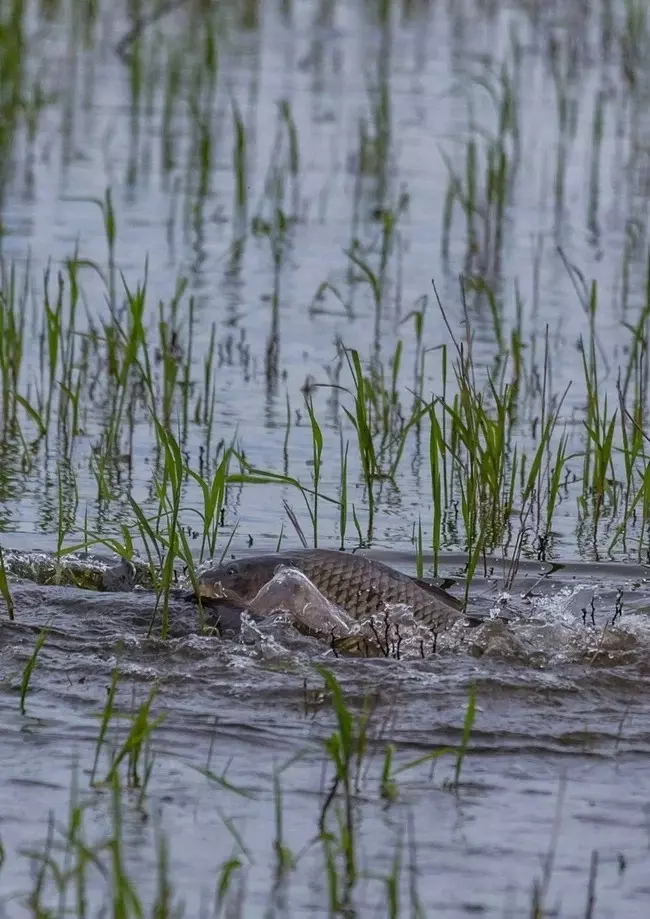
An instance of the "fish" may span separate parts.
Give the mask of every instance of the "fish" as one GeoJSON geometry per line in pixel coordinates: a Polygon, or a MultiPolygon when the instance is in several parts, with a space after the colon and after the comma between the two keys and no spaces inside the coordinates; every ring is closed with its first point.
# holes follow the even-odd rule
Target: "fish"
{"type": "Polygon", "coordinates": [[[443,589],[423,579],[412,577],[385,564],[363,555],[322,548],[306,548],[233,560],[203,572],[198,579],[198,597],[209,601],[233,599],[250,602],[282,567],[297,569],[309,579],[325,598],[359,621],[376,614],[385,614],[387,607],[398,604],[408,606],[417,621],[435,632],[447,630],[456,622],[466,617],[462,602],[443,589]]]}

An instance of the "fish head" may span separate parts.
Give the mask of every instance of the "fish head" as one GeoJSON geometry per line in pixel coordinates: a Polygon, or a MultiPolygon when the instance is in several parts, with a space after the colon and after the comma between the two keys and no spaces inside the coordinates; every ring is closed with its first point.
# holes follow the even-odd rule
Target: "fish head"
{"type": "Polygon", "coordinates": [[[236,560],[225,563],[204,573],[199,580],[199,596],[222,599],[237,598],[247,601],[252,600],[264,585],[272,579],[281,561],[278,557],[269,555],[236,560]]]}

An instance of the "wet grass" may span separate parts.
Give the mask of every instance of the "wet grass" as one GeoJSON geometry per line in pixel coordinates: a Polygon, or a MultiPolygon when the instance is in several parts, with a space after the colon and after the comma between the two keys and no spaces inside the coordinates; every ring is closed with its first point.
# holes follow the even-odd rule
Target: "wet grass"
{"type": "MultiPolygon", "coordinates": [[[[147,788],[160,762],[150,745],[165,715],[151,710],[158,691],[152,688],[144,702],[127,715],[116,700],[121,678],[115,671],[102,714],[90,783],[96,794],[88,797],[80,785],[81,770],[75,765],[67,824],[49,820],[44,845],[21,852],[33,864],[33,887],[15,899],[33,916],[94,915],[100,903],[112,914],[124,917],[180,915],[170,869],[172,839],[162,828],[158,814],[153,835],[157,881],[153,894],[140,892],[141,885],[131,866],[125,822],[132,809],[147,817],[147,788]],[[109,829],[91,842],[84,826],[99,809],[107,812],[109,829]],[[108,768],[104,779],[99,783],[94,779],[102,757],[102,750],[106,750],[108,768]],[[120,741],[117,721],[127,719],[127,735],[120,741]],[[144,755],[142,772],[137,766],[144,755]]],[[[471,692],[458,747],[443,746],[412,760],[395,765],[396,747],[386,740],[384,719],[370,696],[364,698],[358,711],[349,703],[334,673],[320,666],[314,674],[316,686],[308,692],[333,728],[320,741],[324,786],[321,802],[315,812],[314,835],[298,853],[292,852],[284,835],[282,775],[290,761],[276,771],[269,786],[252,791],[239,788],[213,774],[209,766],[204,771],[210,796],[218,793],[226,806],[229,798],[241,794],[254,800],[271,795],[276,811],[276,833],[272,848],[276,861],[271,903],[282,885],[285,898],[289,894],[292,877],[304,862],[320,851],[330,913],[352,910],[358,893],[378,883],[391,891],[394,915],[401,915],[417,894],[413,884],[405,890],[399,872],[404,834],[398,836],[392,870],[385,877],[366,871],[361,864],[363,810],[374,799],[389,807],[397,801],[403,775],[449,754],[456,760],[452,780],[444,785],[450,793],[462,794],[462,766],[468,752],[476,699],[471,692]]],[[[205,915],[244,914],[243,890],[244,864],[249,857],[246,843],[229,817],[222,817],[235,842],[234,855],[215,867],[216,887],[212,909],[205,915]]],[[[293,755],[291,760],[315,754],[311,748],[293,755]]]]}
{"type": "MultiPolygon", "coordinates": [[[[78,260],[58,274],[56,301],[45,299],[38,371],[14,358],[25,350],[22,342],[12,345],[12,361],[0,359],[5,438],[16,446],[17,475],[35,475],[52,451],[66,462],[58,471],[57,551],[98,542],[115,547],[115,524],[125,540],[119,552],[131,559],[137,544],[168,589],[176,562],[191,572],[195,561],[216,555],[220,532],[227,539],[227,513],[233,488],[274,483],[298,490],[304,497],[314,544],[318,544],[320,502],[337,506],[339,537],[344,544],[351,517],[360,543],[371,546],[385,485],[398,486],[415,437],[428,437],[432,519],[422,546],[431,549],[435,574],[444,548],[461,547],[467,554],[466,582],[468,590],[482,557],[501,550],[515,572],[521,552],[552,558],[555,514],[572,499],[581,525],[590,527],[593,552],[599,556],[603,523],[609,536],[609,551],[636,544],[635,557],[643,559],[647,550],[647,443],[642,426],[647,387],[633,364],[645,346],[644,328],[632,327],[632,356],[612,401],[603,390],[594,317],[597,309],[597,287],[593,282],[585,308],[589,323],[580,347],[586,404],[583,422],[568,429],[565,408],[569,387],[559,394],[551,389],[553,371],[548,334],[541,359],[526,372],[521,352],[504,346],[505,333],[498,331],[494,366],[487,369],[476,364],[467,297],[488,292],[484,282],[460,288],[465,316],[465,338],[459,338],[440,299],[437,307],[451,341],[432,353],[441,383],[439,394],[427,397],[421,389],[406,403],[401,383],[403,340],[398,338],[387,367],[372,356],[367,366],[358,350],[342,348],[349,381],[336,383],[342,431],[334,438],[310,392],[304,399],[312,444],[311,475],[307,481],[280,471],[256,468],[246,458],[244,435],[231,445],[211,443],[216,391],[213,379],[214,331],[205,360],[202,385],[194,378],[191,359],[193,312],[183,298],[183,284],[170,304],[160,304],[154,328],[146,324],[146,284],[134,291],[125,286],[121,314],[84,328],[78,321],[78,260]],[[151,498],[141,507],[122,484],[134,474],[134,447],[144,428],[153,442],[151,498]],[[97,485],[94,503],[79,501],[80,449],[86,454],[87,472],[97,485]],[[187,459],[187,445],[191,430],[203,431],[197,468],[187,459]],[[330,494],[323,492],[324,468],[331,480],[332,460],[338,455],[340,487],[330,494]],[[361,504],[349,504],[351,474],[363,488],[361,504]]],[[[25,314],[26,296],[10,286],[6,293],[9,317],[25,314]]],[[[16,320],[4,317],[15,343],[16,320]]],[[[289,414],[284,446],[288,456],[291,421],[289,414]]]]}
{"type": "MultiPolygon", "coordinates": [[[[425,915],[418,889],[417,850],[411,810],[396,810],[407,774],[426,775],[425,767],[450,756],[455,764],[450,778],[437,783],[438,788],[463,800],[463,766],[471,750],[471,735],[476,715],[476,692],[470,688],[464,723],[458,730],[458,744],[441,746],[410,760],[387,737],[391,713],[386,714],[371,694],[352,704],[332,670],[318,665],[314,672],[314,686],[306,690],[312,710],[325,720],[317,746],[298,751],[275,770],[266,787],[241,788],[213,772],[211,764],[198,770],[206,779],[205,795],[219,798],[218,811],[233,842],[232,855],[214,867],[213,902],[204,901],[204,916],[247,915],[247,868],[253,865],[253,854],[227,810],[234,798],[274,801],[275,833],[267,859],[274,866],[268,904],[290,904],[293,878],[308,865],[311,871],[320,862],[328,914],[349,914],[357,909],[359,899],[383,890],[388,899],[386,916],[425,915]],[[283,775],[299,758],[320,758],[323,780],[319,803],[314,809],[314,833],[297,852],[292,850],[285,828],[283,775]],[[365,866],[363,835],[364,816],[376,805],[395,810],[394,840],[389,868],[383,872],[365,866]],[[403,863],[407,853],[410,868],[403,863]]],[[[19,856],[31,862],[33,883],[29,890],[12,894],[6,905],[19,904],[27,915],[56,917],[96,915],[98,909],[126,919],[143,916],[168,917],[184,915],[184,904],[176,892],[173,874],[174,838],[164,827],[164,812],[151,813],[148,790],[159,769],[169,764],[170,756],[156,751],[155,738],[166,714],[155,712],[158,689],[152,687],[143,703],[136,706],[134,688],[130,713],[122,710],[119,672],[115,670],[102,713],[88,793],[80,784],[84,771],[74,764],[67,820],[58,821],[50,814],[44,843],[20,851],[19,856]],[[131,844],[126,829],[134,820],[151,829],[146,834],[150,842],[155,879],[143,879],[131,862],[131,844]],[[106,761],[106,775],[100,782],[95,778],[103,757],[106,761]],[[97,832],[97,813],[104,815],[104,830],[97,832]],[[117,724],[126,720],[126,736],[123,730],[117,724]]],[[[558,835],[562,796],[561,788],[555,825],[542,876],[533,886],[531,915],[543,917],[558,835]]],[[[596,899],[597,856],[594,852],[586,898],[592,910],[596,899]]],[[[0,871],[6,854],[0,843],[0,871]]]]}
{"type": "MultiPolygon", "coordinates": [[[[300,237],[326,218],[337,167],[315,196],[309,173],[310,142],[295,101],[282,94],[262,129],[255,122],[261,81],[253,71],[245,94],[231,82],[243,57],[257,58],[262,3],[130,5],[108,48],[123,61],[129,125],[128,161],[123,184],[107,176],[104,193],[64,197],[93,212],[104,255],[90,258],[80,240],[62,260],[37,265],[2,254],[0,277],[1,593],[9,619],[17,618],[5,554],[25,503],[39,505],[36,530],[50,538],[57,561],[51,580],[59,583],[67,556],[82,549],[105,547],[125,562],[141,562],[159,603],[149,633],[168,637],[173,593],[179,582],[196,588],[199,565],[240,548],[249,533],[241,502],[264,505],[267,544],[286,540],[283,508],[312,545],[378,546],[398,504],[407,546],[411,531],[418,573],[442,574],[448,550],[463,553],[462,582],[466,601],[495,554],[503,558],[503,586],[510,587],[522,558],[554,559],[563,556],[650,560],[650,439],[647,434],[650,261],[647,238],[648,188],[643,114],[649,95],[650,27],[644,4],[629,0],[618,15],[607,2],[591,20],[594,41],[569,13],[562,29],[551,28],[535,3],[516,8],[501,55],[464,54],[454,74],[453,99],[467,114],[462,134],[439,141],[445,176],[436,220],[441,263],[433,284],[414,291],[406,267],[414,194],[400,172],[400,136],[393,88],[397,3],[367,9],[368,65],[364,73],[365,109],[348,144],[347,222],[303,302],[310,320],[339,314],[351,326],[332,346],[326,371],[312,365],[302,390],[285,381],[296,357],[282,344],[295,264],[305,252],[300,237]],[[551,240],[554,262],[537,247],[522,282],[507,254],[516,245],[518,208],[532,209],[527,132],[536,140],[525,94],[528,45],[540,49],[556,120],[555,149],[543,181],[539,238],[551,240]],[[123,188],[133,194],[158,172],[167,205],[166,241],[176,263],[179,246],[192,254],[191,262],[161,297],[152,260],[144,254],[135,273],[122,268],[123,188]],[[267,332],[251,346],[238,316],[207,320],[197,292],[211,232],[216,234],[226,265],[223,279],[235,287],[248,269],[250,252],[265,268],[268,289],[257,310],[267,332]],[[616,281],[604,280],[595,257],[583,268],[572,253],[571,155],[580,142],[588,149],[584,225],[594,252],[608,246],[603,198],[611,180],[621,192],[621,245],[610,256],[616,281]],[[259,364],[261,382],[255,390],[270,418],[277,403],[287,407],[278,450],[259,450],[260,430],[226,420],[223,407],[227,369],[249,382],[259,364]],[[542,277],[549,263],[564,277],[562,313],[571,314],[567,335],[544,318],[542,277]],[[597,88],[587,81],[596,57],[597,88]],[[614,141],[625,138],[625,163],[614,141]]],[[[7,194],[35,195],[39,156],[58,155],[67,169],[77,155],[79,120],[93,104],[93,57],[111,30],[102,2],[29,4],[15,0],[0,15],[0,236],[11,238],[7,194]],[[44,115],[60,115],[60,145],[52,152],[44,115]],[[58,69],[43,48],[55,32],[64,47],[58,69]]],[[[111,755],[107,776],[113,826],[106,840],[90,845],[82,833],[85,805],[72,801],[69,827],[51,829],[28,900],[33,915],[89,915],[90,871],[105,880],[114,916],[144,915],[123,845],[124,800],[136,788],[143,807],[154,762],[149,744],[157,727],[154,692],[133,712],[127,736],[111,755]],[[43,903],[55,887],[60,912],[43,903]]],[[[369,713],[352,713],[333,674],[320,672],[333,703],[336,726],[322,748],[332,779],[317,831],[330,913],[349,913],[360,878],[356,813],[359,776],[368,759],[369,713]]],[[[218,868],[215,914],[243,914],[245,847],[237,842],[232,858],[218,868]]],[[[323,35],[334,29],[336,3],[316,3],[309,59],[315,85],[329,76],[323,35]]],[[[416,889],[402,908],[407,831],[383,883],[390,915],[421,912],[416,889]]],[[[276,894],[300,862],[287,843],[280,772],[272,781],[276,804],[276,894]]],[[[175,915],[168,842],[161,830],[155,843],[159,876],[153,916],[175,915]]],[[[378,797],[389,804],[399,798],[399,767],[390,742],[383,749],[378,797]]],[[[94,786],[115,715],[116,682],[112,684],[100,725],[91,782],[94,786]]],[[[19,707],[25,715],[30,683],[47,633],[42,630],[22,675],[19,707]]],[[[454,755],[457,791],[476,708],[471,694],[463,733],[454,755]]],[[[426,17],[426,4],[404,3],[398,14],[416,32],[426,17]]],[[[475,19],[488,28],[500,4],[476,4],[475,19]]],[[[463,34],[463,12],[451,10],[451,35],[463,34]]],[[[282,13],[293,29],[292,3],[282,13]]],[[[540,896],[532,915],[544,915],[540,896]]]]}
{"type": "MultiPolygon", "coordinates": [[[[56,302],[44,302],[39,371],[3,362],[0,377],[7,383],[2,395],[5,437],[15,444],[20,475],[35,474],[52,450],[67,463],[58,469],[57,551],[65,551],[99,542],[115,547],[115,524],[125,540],[120,553],[131,559],[136,545],[169,588],[176,562],[191,571],[195,560],[216,555],[220,532],[226,540],[229,499],[235,487],[275,483],[298,490],[304,496],[314,545],[318,544],[320,502],[336,505],[342,544],[352,517],[359,542],[371,546],[385,485],[398,486],[415,437],[428,437],[432,520],[423,547],[431,550],[436,574],[443,549],[459,546],[467,552],[466,582],[469,587],[481,559],[499,549],[515,571],[521,552],[552,558],[555,514],[573,498],[577,518],[591,529],[593,550],[598,555],[605,518],[611,550],[634,541],[638,559],[647,551],[646,475],[648,455],[642,423],[646,388],[631,364],[611,402],[600,380],[597,334],[592,320],[580,346],[586,403],[584,421],[568,430],[565,408],[569,387],[559,394],[551,389],[553,372],[548,333],[541,360],[525,380],[522,356],[499,346],[492,369],[476,366],[465,285],[460,290],[466,318],[465,338],[459,338],[440,299],[437,306],[451,342],[432,353],[442,385],[432,398],[418,391],[408,404],[401,383],[403,340],[398,338],[387,367],[372,357],[367,365],[357,349],[342,350],[350,381],[337,383],[342,430],[334,439],[311,393],[306,394],[304,410],[311,434],[312,455],[309,481],[272,469],[258,469],[246,459],[244,434],[233,444],[212,444],[215,389],[211,379],[214,336],[210,340],[202,387],[193,375],[191,361],[192,307],[184,304],[182,290],[168,305],[160,304],[154,329],[146,325],[146,284],[134,291],[125,288],[122,315],[86,329],[77,326],[77,261],[58,276],[56,302]],[[122,483],[133,475],[134,447],[144,428],[153,442],[151,498],[141,507],[122,483]],[[94,504],[79,502],[79,450],[86,452],[87,472],[98,486],[94,504]],[[186,446],[192,428],[204,431],[198,469],[189,461],[186,446]],[[323,491],[325,467],[331,480],[332,460],[338,455],[340,487],[329,494],[323,491]],[[350,474],[363,488],[361,504],[349,505],[350,474]],[[185,330],[180,316],[183,305],[187,307],[185,330]],[[528,432],[522,433],[522,417],[528,417],[528,432]]],[[[593,283],[587,306],[589,317],[597,310],[597,287],[593,283]]],[[[646,348],[642,329],[632,328],[634,349],[646,348]]],[[[25,301],[10,303],[10,313],[24,313],[25,301]]],[[[284,445],[289,456],[290,415],[284,445]]]]}
{"type": "MultiPolygon", "coordinates": [[[[410,339],[400,337],[383,360],[377,350],[387,312],[401,301],[401,289],[388,294],[387,283],[395,271],[401,221],[409,208],[408,195],[380,199],[378,238],[346,247],[352,289],[368,289],[375,323],[369,354],[342,346],[342,374],[337,380],[338,432],[323,417],[313,393],[304,398],[312,439],[311,481],[273,469],[260,470],[246,461],[246,432],[238,448],[214,445],[216,382],[216,325],[211,326],[208,347],[197,345],[195,304],[182,277],[168,302],[150,303],[146,265],[141,282],[131,289],[119,275],[116,252],[119,223],[112,190],[87,202],[97,207],[105,237],[105,266],[74,254],[59,271],[48,268],[40,283],[11,264],[3,274],[0,338],[0,392],[4,437],[16,444],[20,474],[37,473],[50,455],[68,459],[69,473],[58,489],[75,498],[59,509],[59,551],[88,527],[98,540],[113,539],[116,524],[133,532],[168,589],[175,561],[191,569],[197,543],[199,560],[216,552],[220,525],[224,531],[232,487],[272,480],[302,491],[314,544],[319,541],[319,502],[337,505],[339,543],[352,531],[358,543],[372,546],[384,496],[404,478],[415,441],[428,436],[431,520],[422,537],[437,573],[443,550],[460,548],[467,553],[467,589],[488,553],[502,551],[513,575],[521,554],[553,558],[556,514],[571,500],[581,533],[589,531],[594,556],[620,549],[643,560],[647,551],[647,453],[642,421],[647,399],[645,356],[648,317],[621,324],[630,336],[627,365],[620,367],[615,392],[607,392],[613,369],[605,364],[597,326],[599,289],[562,255],[586,320],[580,343],[583,370],[570,386],[586,395],[586,407],[580,424],[564,410],[569,389],[555,392],[548,329],[542,355],[523,330],[521,296],[516,292],[516,322],[507,327],[508,302],[499,278],[509,205],[519,175],[522,129],[517,91],[523,59],[515,33],[500,68],[469,69],[464,90],[472,111],[474,94],[493,103],[492,133],[471,119],[463,172],[445,152],[450,178],[444,213],[443,254],[449,259],[455,209],[460,206],[466,221],[467,254],[458,295],[462,321],[447,319],[459,309],[435,296],[437,316],[425,323],[424,310],[413,310],[417,345],[416,388],[407,402],[402,360],[410,339]],[[123,482],[133,476],[134,446],[144,429],[152,440],[152,498],[136,507],[123,482]],[[494,346],[492,362],[476,361],[472,316],[483,302],[491,318],[494,346]],[[109,316],[84,308],[83,276],[90,272],[101,279],[109,316]],[[77,480],[89,472],[98,492],[80,503],[77,480]],[[441,318],[446,326],[445,342],[422,348],[441,318]],[[25,322],[38,286],[43,300],[30,330],[25,322]],[[363,487],[361,502],[349,505],[350,479],[363,487]],[[335,456],[339,455],[338,489],[321,495],[331,484],[335,456]],[[439,381],[432,395],[421,385],[428,372],[439,381]],[[69,461],[83,448],[88,470],[69,461]],[[198,444],[199,470],[185,457],[198,444]],[[233,456],[240,457],[240,473],[231,473],[233,456]],[[32,362],[34,343],[38,343],[38,368],[32,362]],[[198,526],[187,520],[198,512],[198,526]]],[[[281,100],[264,183],[253,214],[248,199],[248,127],[239,105],[232,103],[234,259],[253,238],[268,240],[272,272],[271,327],[264,358],[268,392],[276,393],[280,370],[279,305],[294,226],[301,218],[301,158],[299,130],[289,102],[281,100]]],[[[205,44],[190,67],[181,68],[174,44],[162,48],[171,57],[162,89],[164,162],[170,161],[179,100],[188,100],[198,124],[198,148],[190,151],[191,194],[205,202],[210,196],[207,179],[216,129],[200,114],[218,90],[220,25],[210,17],[205,44]]],[[[373,153],[360,157],[359,174],[386,172],[392,143],[385,59],[382,55],[371,97],[373,153]]],[[[134,23],[129,42],[134,105],[145,91],[139,83],[153,80],[145,46],[149,17],[134,23]]],[[[570,80],[578,78],[553,59],[561,126],[570,123],[570,80]]],[[[624,45],[637,47],[641,16],[629,14],[624,45]]],[[[596,151],[603,143],[603,98],[599,95],[593,126],[596,151]]],[[[383,52],[389,50],[391,17],[381,15],[383,52]]],[[[593,165],[590,186],[598,186],[601,165],[593,165]]],[[[318,297],[334,287],[323,279],[318,297]]]]}
{"type": "Polygon", "coordinates": [[[26,664],[23,671],[20,683],[20,711],[23,716],[26,712],[26,699],[29,688],[31,678],[39,655],[46,640],[48,632],[47,627],[40,630],[36,640],[33,651],[26,664]]]}

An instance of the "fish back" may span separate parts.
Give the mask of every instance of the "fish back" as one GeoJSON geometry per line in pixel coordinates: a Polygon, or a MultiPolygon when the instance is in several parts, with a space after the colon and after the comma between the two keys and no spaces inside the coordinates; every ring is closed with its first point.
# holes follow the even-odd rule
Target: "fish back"
{"type": "Polygon", "coordinates": [[[402,604],[412,609],[415,619],[435,630],[447,628],[463,614],[450,596],[449,604],[435,593],[426,590],[406,575],[381,563],[363,556],[331,550],[316,549],[297,552],[293,557],[295,566],[305,574],[325,597],[358,619],[385,612],[387,606],[402,604]]]}

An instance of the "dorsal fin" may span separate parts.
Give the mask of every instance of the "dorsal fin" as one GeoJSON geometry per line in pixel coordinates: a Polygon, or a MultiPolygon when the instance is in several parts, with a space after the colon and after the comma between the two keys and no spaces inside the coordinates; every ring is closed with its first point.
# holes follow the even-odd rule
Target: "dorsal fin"
{"type": "Polygon", "coordinates": [[[412,581],[419,587],[461,612],[463,612],[464,608],[463,602],[456,597],[452,595],[442,588],[426,579],[413,576],[409,576],[412,581]]]}

